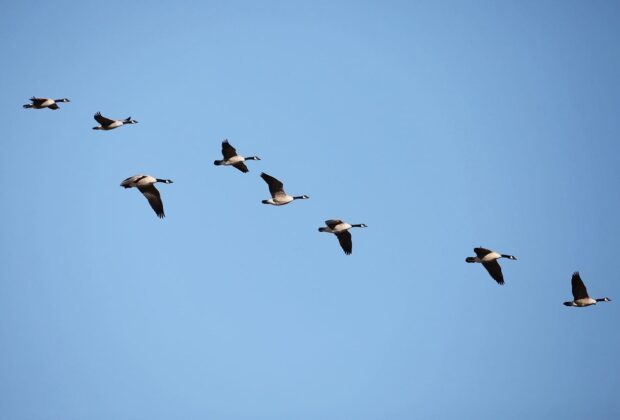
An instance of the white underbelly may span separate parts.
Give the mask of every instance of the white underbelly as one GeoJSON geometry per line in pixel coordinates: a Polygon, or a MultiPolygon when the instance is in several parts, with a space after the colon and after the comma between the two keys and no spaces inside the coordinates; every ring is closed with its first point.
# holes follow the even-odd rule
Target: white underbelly
{"type": "Polygon", "coordinates": [[[222,163],[227,166],[233,165],[237,163],[242,162],[245,160],[243,157],[239,156],[234,156],[227,160],[222,163]]]}
{"type": "Polygon", "coordinates": [[[596,300],[592,298],[588,297],[589,298],[586,298],[575,300],[576,305],[581,307],[588,306],[596,304],[596,300]]]}
{"type": "Polygon", "coordinates": [[[294,200],[292,196],[286,195],[284,196],[278,196],[274,198],[273,199],[275,205],[282,205],[287,204],[294,200]]]}
{"type": "Polygon", "coordinates": [[[348,223],[342,223],[333,227],[332,230],[333,233],[339,233],[347,230],[351,228],[352,226],[348,223]]]}
{"type": "Polygon", "coordinates": [[[489,262],[497,259],[501,257],[502,256],[498,253],[496,252],[492,252],[486,255],[482,258],[481,259],[482,262],[489,262]]]}
{"type": "Polygon", "coordinates": [[[120,121],[116,121],[111,124],[103,127],[105,130],[109,130],[112,129],[117,128],[123,125],[124,124],[120,121]]]}

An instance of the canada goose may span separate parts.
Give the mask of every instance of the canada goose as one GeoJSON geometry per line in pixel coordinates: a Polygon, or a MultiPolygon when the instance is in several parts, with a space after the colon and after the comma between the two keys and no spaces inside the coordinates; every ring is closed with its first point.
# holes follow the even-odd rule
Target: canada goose
{"type": "Polygon", "coordinates": [[[581,278],[579,272],[574,272],[572,276],[571,282],[572,286],[572,293],[575,300],[567,302],[562,303],[567,306],[580,307],[584,307],[594,305],[598,302],[608,302],[612,300],[607,297],[595,299],[589,297],[586,287],[581,278]]]}
{"type": "Polygon", "coordinates": [[[258,156],[245,157],[238,155],[235,148],[232,145],[231,146],[226,138],[222,143],[222,150],[223,160],[215,160],[213,164],[217,166],[221,165],[228,166],[232,166],[244,173],[250,172],[244,162],[248,160],[260,160],[258,156]]]}
{"type": "Polygon", "coordinates": [[[23,104],[23,108],[29,109],[30,108],[39,109],[48,108],[54,110],[60,109],[57,103],[62,102],[70,102],[70,100],[66,98],[59,99],[43,98],[38,98],[33,96],[30,100],[33,103],[29,104],[23,104]]]}
{"type": "Polygon", "coordinates": [[[502,254],[483,248],[479,247],[473,249],[476,254],[476,257],[467,257],[465,261],[469,263],[482,263],[482,264],[492,277],[498,284],[503,285],[504,281],[500,265],[497,261],[500,258],[505,258],[513,260],[518,259],[511,255],[502,254]]]}
{"type": "Polygon", "coordinates": [[[95,130],[109,130],[114,129],[123,125],[134,124],[138,123],[138,121],[134,120],[129,117],[124,120],[115,120],[107,118],[103,116],[98,111],[94,116],[94,118],[100,125],[92,128],[95,130]]]}
{"type": "Polygon", "coordinates": [[[173,183],[173,181],[166,179],[159,179],[148,175],[138,174],[140,175],[135,175],[124,180],[120,185],[125,188],[129,188],[136,187],[147,199],[150,205],[160,219],[165,217],[162,201],[159,192],[155,187],[154,184],[158,182],[169,184],[173,183]]]}
{"type": "Polygon", "coordinates": [[[339,242],[341,247],[347,256],[352,253],[352,239],[349,230],[354,227],[362,228],[366,228],[368,226],[365,224],[350,224],[341,220],[326,220],[325,223],[328,227],[319,227],[318,230],[320,232],[324,232],[331,233],[335,234],[339,242]]]}
{"type": "Polygon", "coordinates": [[[306,195],[296,196],[291,196],[285,193],[283,187],[283,183],[275,178],[265,173],[261,173],[262,179],[268,184],[270,193],[273,198],[266,200],[262,200],[262,204],[269,204],[278,206],[287,204],[294,200],[299,199],[306,199],[310,198],[306,195]]]}

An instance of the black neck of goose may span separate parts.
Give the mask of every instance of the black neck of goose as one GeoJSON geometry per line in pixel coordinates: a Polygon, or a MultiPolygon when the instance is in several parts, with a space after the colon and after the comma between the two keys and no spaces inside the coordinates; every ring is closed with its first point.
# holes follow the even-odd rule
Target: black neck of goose
{"type": "Polygon", "coordinates": [[[501,257],[509,259],[516,260],[516,257],[512,256],[513,255],[501,254],[501,257]]]}
{"type": "Polygon", "coordinates": [[[602,298],[594,299],[598,302],[607,302],[612,300],[606,297],[604,298],[602,298]]]}
{"type": "Polygon", "coordinates": [[[250,157],[246,157],[245,160],[260,160],[260,158],[256,156],[252,156],[250,157]]]}
{"type": "Polygon", "coordinates": [[[172,181],[168,179],[158,179],[157,177],[156,181],[159,182],[168,184],[172,183],[172,181]]]}
{"type": "Polygon", "coordinates": [[[350,225],[353,227],[362,228],[367,226],[364,224],[354,224],[350,225]]]}
{"type": "Polygon", "coordinates": [[[54,99],[55,102],[68,102],[70,101],[66,98],[63,98],[59,99],[54,99]]]}
{"type": "Polygon", "coordinates": [[[303,195],[299,196],[294,196],[293,199],[305,199],[310,198],[306,195],[303,195]]]}

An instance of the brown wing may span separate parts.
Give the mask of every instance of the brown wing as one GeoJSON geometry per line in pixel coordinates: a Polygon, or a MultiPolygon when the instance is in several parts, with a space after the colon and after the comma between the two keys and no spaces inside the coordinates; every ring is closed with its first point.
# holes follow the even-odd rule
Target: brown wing
{"type": "Polygon", "coordinates": [[[284,194],[283,185],[283,183],[275,178],[265,173],[261,173],[261,178],[268,184],[270,193],[274,198],[277,195],[284,194]]]}
{"type": "MultiPolygon", "coordinates": [[[[501,267],[497,261],[498,260],[493,260],[493,261],[482,263],[482,264],[491,276],[498,284],[503,285],[504,281],[502,272],[501,267]]],[[[479,257],[480,259],[480,255],[478,255],[479,257]]]]}
{"type": "Polygon", "coordinates": [[[476,253],[477,257],[481,259],[488,254],[492,252],[491,250],[479,247],[478,248],[474,248],[474,252],[476,253]]]}
{"type": "Polygon", "coordinates": [[[97,112],[94,116],[94,118],[97,122],[103,126],[106,126],[112,124],[115,120],[110,119],[103,116],[102,116],[100,112],[97,112]]]}
{"type": "Polygon", "coordinates": [[[222,154],[224,158],[224,160],[227,160],[237,155],[236,150],[234,147],[229,144],[228,140],[224,140],[222,143],[222,154]]]}
{"type": "Polygon", "coordinates": [[[579,272],[574,272],[572,276],[571,282],[572,286],[572,292],[575,301],[579,299],[588,298],[588,293],[585,285],[580,277],[579,272]]]}
{"type": "Polygon", "coordinates": [[[155,187],[153,184],[145,186],[137,187],[140,191],[147,199],[150,205],[160,219],[165,217],[163,203],[161,199],[159,191],[155,187]]]}
{"type": "Polygon", "coordinates": [[[352,252],[352,239],[351,235],[349,231],[344,231],[337,234],[336,235],[340,244],[341,248],[342,248],[346,255],[350,255],[352,252]]]}
{"type": "Polygon", "coordinates": [[[334,229],[337,225],[343,223],[342,220],[335,220],[329,219],[331,220],[326,220],[325,223],[330,229],[334,229]]]}
{"type": "Polygon", "coordinates": [[[242,172],[245,173],[249,172],[249,170],[245,164],[244,162],[239,162],[232,165],[232,166],[236,168],[242,172]]]}

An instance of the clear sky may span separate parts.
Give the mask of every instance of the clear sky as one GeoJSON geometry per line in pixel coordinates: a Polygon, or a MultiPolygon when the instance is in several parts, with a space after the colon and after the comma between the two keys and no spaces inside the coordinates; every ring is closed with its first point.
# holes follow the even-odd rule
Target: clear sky
{"type": "Polygon", "coordinates": [[[620,418],[620,348],[618,283],[620,148],[620,4],[613,1],[350,1],[256,1],[97,2],[61,1],[11,1],[0,15],[2,122],[0,140],[0,420],[240,419],[537,419],[620,418]],[[175,181],[159,187],[168,217],[159,221],[139,192],[118,186],[125,177],[141,173],[175,181]],[[463,262],[477,245],[517,256],[518,261],[501,261],[507,285],[498,286],[480,266],[463,262]],[[331,217],[370,226],[353,230],[354,254],[345,257],[335,237],[316,230],[331,217]],[[247,173],[213,165],[225,137],[243,154],[260,156],[247,173]],[[571,297],[570,277],[578,269],[592,296],[616,300],[584,309],[563,307],[571,297]],[[283,180],[288,193],[311,197],[279,208],[261,204],[269,195],[261,170],[283,180]],[[97,110],[112,118],[134,117],[140,123],[107,132],[91,130],[97,110]],[[57,111],[21,109],[32,95],[72,99],[57,111]]]}

